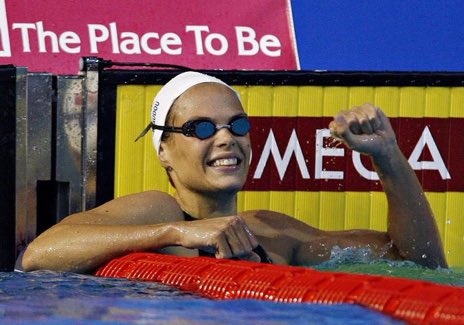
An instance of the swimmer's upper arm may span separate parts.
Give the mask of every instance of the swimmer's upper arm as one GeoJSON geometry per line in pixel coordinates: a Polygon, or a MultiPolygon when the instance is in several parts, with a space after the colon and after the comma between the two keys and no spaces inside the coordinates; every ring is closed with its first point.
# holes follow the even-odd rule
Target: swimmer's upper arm
{"type": "MultiPolygon", "coordinates": [[[[295,218],[278,212],[263,210],[257,210],[240,213],[257,237],[265,249],[274,256],[278,256],[280,261],[286,261],[286,263],[294,265],[314,265],[330,259],[331,254],[333,247],[337,246],[343,249],[347,247],[370,248],[375,256],[393,259],[402,259],[387,233],[373,230],[360,230],[326,231],[315,228],[295,218]]],[[[278,262],[276,258],[273,262],[278,262]]]]}
{"type": "Polygon", "coordinates": [[[183,215],[181,210],[175,199],[170,195],[166,193],[158,191],[147,191],[117,198],[91,210],[74,214],[61,221],[62,224],[93,224],[122,225],[153,224],[183,220],[183,215]]]}

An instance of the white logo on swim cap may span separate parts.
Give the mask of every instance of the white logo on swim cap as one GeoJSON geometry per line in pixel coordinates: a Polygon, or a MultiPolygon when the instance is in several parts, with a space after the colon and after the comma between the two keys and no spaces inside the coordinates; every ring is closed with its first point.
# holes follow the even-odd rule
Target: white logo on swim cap
{"type": "Polygon", "coordinates": [[[156,117],[158,109],[160,104],[159,101],[155,101],[154,106],[153,104],[151,119],[152,120],[155,125],[156,123],[156,117]]]}

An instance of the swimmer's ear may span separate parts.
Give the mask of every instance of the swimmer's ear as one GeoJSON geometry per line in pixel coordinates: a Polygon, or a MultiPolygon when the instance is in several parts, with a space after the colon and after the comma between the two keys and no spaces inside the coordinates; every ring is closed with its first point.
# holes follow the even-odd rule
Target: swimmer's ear
{"type": "Polygon", "coordinates": [[[170,162],[168,150],[165,149],[164,144],[165,143],[161,143],[160,145],[159,152],[158,156],[162,166],[166,169],[170,168],[170,162]]]}

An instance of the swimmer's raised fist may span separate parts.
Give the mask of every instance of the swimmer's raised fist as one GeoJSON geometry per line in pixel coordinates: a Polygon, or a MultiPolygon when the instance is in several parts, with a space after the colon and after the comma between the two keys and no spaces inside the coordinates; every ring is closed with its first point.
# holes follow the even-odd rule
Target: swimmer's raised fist
{"type": "Polygon", "coordinates": [[[380,108],[376,107],[369,103],[360,106],[356,106],[348,110],[342,110],[335,116],[333,121],[329,125],[332,137],[344,143],[350,148],[364,154],[375,156],[386,154],[391,148],[396,147],[396,138],[389,120],[380,108]]]}

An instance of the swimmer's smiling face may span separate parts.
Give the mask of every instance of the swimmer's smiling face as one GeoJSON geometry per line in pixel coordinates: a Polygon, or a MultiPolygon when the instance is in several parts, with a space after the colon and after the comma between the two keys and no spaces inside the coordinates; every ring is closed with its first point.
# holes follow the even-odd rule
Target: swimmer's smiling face
{"type": "MultiPolygon", "coordinates": [[[[183,189],[198,192],[211,192],[226,191],[232,193],[238,192],[244,185],[248,171],[250,154],[250,142],[249,133],[245,136],[235,136],[228,129],[224,128],[217,131],[212,137],[203,140],[193,137],[187,137],[182,134],[170,133],[167,139],[162,142],[159,156],[161,162],[165,168],[170,167],[170,175],[178,192],[183,189]]],[[[234,92],[225,86],[214,83],[202,83],[191,88],[178,98],[171,109],[169,120],[166,125],[173,126],[182,126],[185,122],[200,119],[207,119],[216,124],[229,124],[232,119],[245,114],[242,105],[234,92]]]]}

